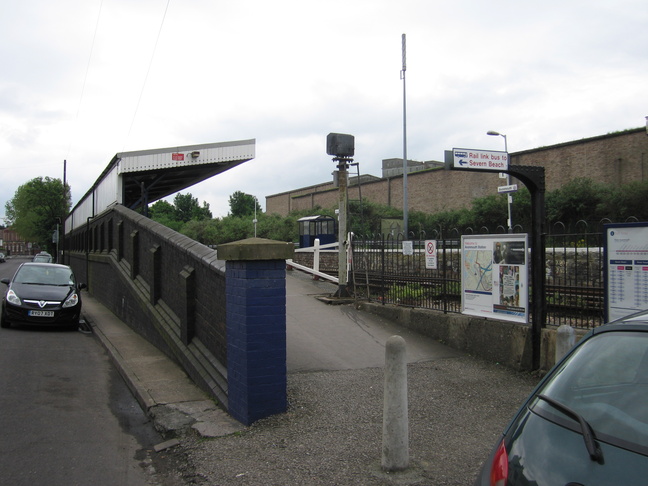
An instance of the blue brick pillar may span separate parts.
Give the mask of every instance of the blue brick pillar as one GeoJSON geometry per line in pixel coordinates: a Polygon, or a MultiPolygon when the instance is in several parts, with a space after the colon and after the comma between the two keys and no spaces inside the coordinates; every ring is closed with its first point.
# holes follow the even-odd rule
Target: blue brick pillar
{"type": "Polygon", "coordinates": [[[286,259],[292,257],[294,245],[258,238],[218,246],[218,258],[226,261],[226,311],[227,345],[228,407],[230,415],[247,425],[259,419],[285,411],[287,406],[286,345],[286,259]]]}

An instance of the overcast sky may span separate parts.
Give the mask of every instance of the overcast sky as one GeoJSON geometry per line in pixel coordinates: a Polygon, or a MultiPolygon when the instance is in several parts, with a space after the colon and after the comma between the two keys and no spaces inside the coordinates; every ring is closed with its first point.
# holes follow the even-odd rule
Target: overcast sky
{"type": "Polygon", "coordinates": [[[403,157],[403,128],[402,33],[407,35],[407,154],[411,160],[443,160],[443,151],[456,147],[503,151],[503,138],[486,136],[488,129],[507,134],[509,152],[514,152],[644,126],[648,108],[648,7],[645,0],[463,0],[329,0],[325,1],[295,0],[0,0],[0,217],[18,187],[36,176],[63,178],[63,161],[67,159],[67,178],[75,205],[116,153],[256,138],[256,159],[184,191],[208,203],[215,217],[228,214],[228,197],[237,190],[256,196],[265,209],[265,196],[329,180],[335,165],[325,151],[326,135],[331,132],[353,133],[360,172],[381,176],[381,159],[403,157]]]}

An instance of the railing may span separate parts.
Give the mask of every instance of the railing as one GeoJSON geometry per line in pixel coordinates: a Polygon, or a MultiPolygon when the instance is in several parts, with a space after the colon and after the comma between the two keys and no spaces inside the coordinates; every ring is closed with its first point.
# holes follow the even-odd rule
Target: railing
{"type": "Polygon", "coordinates": [[[437,240],[438,262],[436,270],[425,269],[425,259],[424,240],[413,241],[413,255],[404,255],[402,249],[403,238],[383,238],[361,239],[355,238],[353,246],[353,279],[356,296],[377,302],[439,310],[446,312],[461,312],[461,258],[459,249],[460,239],[437,240]]]}
{"type": "Polygon", "coordinates": [[[603,233],[579,233],[575,234],[549,234],[546,239],[546,299],[548,324],[568,324],[573,327],[586,328],[596,327],[604,322],[604,289],[603,276],[604,270],[603,233]]]}
{"type": "MultiPolygon", "coordinates": [[[[310,266],[300,263],[295,262],[294,259],[287,260],[287,265],[297,269],[311,274],[315,277],[321,278],[332,281],[337,284],[339,280],[337,276],[327,272],[320,271],[323,253],[334,257],[336,262],[338,257],[338,243],[336,242],[324,245],[320,245],[320,240],[315,238],[314,247],[300,248],[295,250],[296,253],[304,254],[308,254],[308,263],[310,266]]],[[[337,272],[337,264],[335,267],[335,272],[337,272]]]]}
{"type": "MultiPolygon", "coordinates": [[[[413,240],[413,255],[403,255],[403,239],[401,234],[398,238],[377,237],[354,240],[352,275],[356,296],[381,303],[430,309],[453,313],[461,312],[461,238],[437,239],[437,270],[430,270],[425,267],[425,239],[413,240]]],[[[556,326],[567,324],[579,328],[592,328],[604,322],[604,303],[602,233],[582,233],[550,235],[546,238],[550,245],[546,251],[546,286],[545,303],[547,310],[547,320],[545,324],[556,326]]]]}

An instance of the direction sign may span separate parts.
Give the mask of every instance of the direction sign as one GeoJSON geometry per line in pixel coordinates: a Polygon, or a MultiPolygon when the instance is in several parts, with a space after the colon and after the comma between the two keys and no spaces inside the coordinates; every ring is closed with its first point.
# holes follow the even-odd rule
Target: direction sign
{"type": "Polygon", "coordinates": [[[515,192],[519,189],[517,184],[511,184],[513,185],[499,186],[498,189],[498,193],[508,193],[515,192]]]}
{"type": "Polygon", "coordinates": [[[454,148],[452,152],[453,158],[453,164],[454,168],[490,171],[496,171],[507,170],[509,166],[508,152],[492,151],[488,151],[469,149],[458,149],[454,148]]]}

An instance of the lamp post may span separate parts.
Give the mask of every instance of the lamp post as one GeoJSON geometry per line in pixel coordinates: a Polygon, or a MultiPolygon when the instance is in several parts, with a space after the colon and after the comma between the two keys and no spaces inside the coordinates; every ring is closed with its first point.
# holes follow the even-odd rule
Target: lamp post
{"type": "Polygon", "coordinates": [[[258,221],[257,216],[257,211],[258,201],[255,195],[254,198],[254,217],[253,221],[254,227],[254,236],[256,239],[257,235],[257,225],[258,221]]]}
{"type": "MultiPolygon", "coordinates": [[[[512,211],[513,197],[511,193],[507,194],[508,206],[508,221],[507,219],[508,232],[509,234],[513,233],[512,222],[512,211]]],[[[507,135],[491,130],[487,132],[487,135],[494,136],[500,136],[504,138],[505,150],[508,158],[507,135]]],[[[507,185],[509,186],[511,185],[510,174],[507,173],[507,185]]]]}
{"type": "Polygon", "coordinates": [[[402,63],[401,78],[403,81],[403,162],[402,160],[403,168],[403,226],[404,240],[408,240],[408,194],[407,171],[407,133],[406,110],[406,83],[405,79],[406,67],[406,34],[402,34],[402,63]]]}

